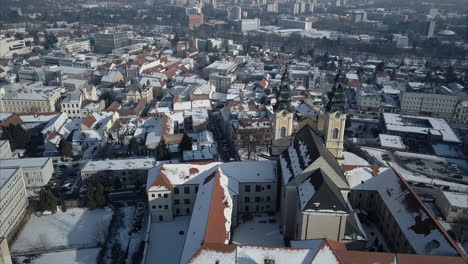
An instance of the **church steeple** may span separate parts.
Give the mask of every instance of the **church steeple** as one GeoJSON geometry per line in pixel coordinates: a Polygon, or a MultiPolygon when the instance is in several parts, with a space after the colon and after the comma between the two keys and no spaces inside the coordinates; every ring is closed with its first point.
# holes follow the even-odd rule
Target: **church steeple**
{"type": "Polygon", "coordinates": [[[328,103],[326,106],[326,111],[329,113],[338,112],[343,113],[345,112],[346,98],[343,87],[344,78],[341,70],[340,69],[335,78],[334,84],[332,90],[328,95],[328,99],[329,99],[328,103]]]}
{"type": "Polygon", "coordinates": [[[291,92],[289,87],[288,76],[288,67],[286,67],[285,71],[282,76],[281,81],[280,90],[278,100],[275,106],[274,107],[275,112],[278,112],[284,110],[288,112],[293,113],[294,111],[293,107],[291,103],[291,92]]]}

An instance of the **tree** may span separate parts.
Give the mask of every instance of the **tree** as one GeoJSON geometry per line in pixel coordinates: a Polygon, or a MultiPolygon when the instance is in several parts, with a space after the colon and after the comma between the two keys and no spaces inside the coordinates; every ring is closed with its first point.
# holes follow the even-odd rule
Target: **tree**
{"type": "Polygon", "coordinates": [[[63,156],[66,157],[71,157],[73,155],[72,148],[72,144],[67,140],[63,138],[62,138],[59,143],[59,146],[63,156]]]}
{"type": "Polygon", "coordinates": [[[95,188],[93,185],[89,184],[88,183],[86,198],[86,204],[88,208],[93,209],[97,207],[97,204],[95,198],[95,188]]]}
{"type": "Polygon", "coordinates": [[[182,152],[186,150],[192,150],[192,146],[193,142],[192,138],[190,137],[185,133],[184,133],[181,141],[178,147],[179,151],[182,152]]]}
{"type": "Polygon", "coordinates": [[[171,155],[163,137],[161,139],[156,148],[156,156],[157,160],[169,160],[171,157],[171,155]]]}
{"type": "Polygon", "coordinates": [[[97,184],[95,194],[94,192],[94,197],[96,202],[96,206],[102,208],[107,204],[105,193],[105,188],[101,183],[97,184]]]}
{"type": "Polygon", "coordinates": [[[50,211],[55,212],[57,207],[57,202],[58,200],[53,194],[50,190],[45,189],[41,189],[41,190],[39,194],[39,204],[42,211],[50,211]]]}
{"type": "Polygon", "coordinates": [[[11,124],[10,125],[4,128],[3,131],[3,136],[2,134],[3,139],[8,140],[10,141],[10,145],[13,150],[16,149],[26,148],[26,146],[30,143],[31,139],[29,134],[28,133],[21,125],[17,124],[18,125],[11,124]]]}
{"type": "Polygon", "coordinates": [[[139,146],[137,141],[133,136],[130,141],[128,145],[128,152],[131,154],[136,154],[138,152],[139,148],[139,146]]]}

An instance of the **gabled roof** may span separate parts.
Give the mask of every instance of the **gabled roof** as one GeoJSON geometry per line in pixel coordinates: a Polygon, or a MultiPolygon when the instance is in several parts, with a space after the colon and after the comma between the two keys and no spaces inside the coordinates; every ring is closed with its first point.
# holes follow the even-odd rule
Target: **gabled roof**
{"type": "Polygon", "coordinates": [[[162,170],[160,169],[159,173],[152,185],[151,186],[150,188],[152,192],[154,190],[153,186],[154,187],[158,190],[173,190],[173,186],[167,178],[162,170]]]}
{"type": "Polygon", "coordinates": [[[82,125],[87,126],[85,127],[91,128],[96,121],[97,121],[93,115],[91,114],[90,114],[82,121],[82,125]]]}
{"type": "Polygon", "coordinates": [[[301,208],[305,211],[331,211],[348,212],[349,210],[341,193],[336,186],[324,172],[319,169],[313,172],[302,184],[298,186],[299,197],[301,202],[301,208]]]}
{"type": "Polygon", "coordinates": [[[292,142],[288,149],[283,152],[280,157],[284,184],[291,182],[296,177],[300,174],[315,161],[319,158],[322,157],[331,168],[341,179],[346,184],[346,180],[338,163],[332,155],[326,148],[322,140],[313,130],[310,126],[306,125],[296,133],[292,142]]]}

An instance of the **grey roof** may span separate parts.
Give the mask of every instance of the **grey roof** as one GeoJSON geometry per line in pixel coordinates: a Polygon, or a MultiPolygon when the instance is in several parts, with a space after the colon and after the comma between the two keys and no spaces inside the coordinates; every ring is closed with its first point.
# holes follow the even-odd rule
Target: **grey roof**
{"type": "Polygon", "coordinates": [[[305,180],[310,182],[314,186],[315,192],[311,198],[303,209],[306,210],[330,210],[350,212],[343,197],[339,189],[322,170],[318,169],[311,173],[309,177],[305,180]]]}
{"type": "MultiPolygon", "coordinates": [[[[309,158],[307,163],[307,159],[301,155],[297,155],[298,157],[300,166],[302,170],[306,169],[310,165],[316,160],[321,157],[325,160],[334,171],[341,177],[344,182],[347,182],[345,176],[344,176],[340,166],[336,160],[331,153],[327,150],[321,137],[320,138],[310,126],[306,125],[300,130],[295,134],[292,146],[297,153],[301,153],[299,147],[300,149],[300,142],[306,145],[309,158]]],[[[289,161],[287,165],[289,170],[292,172],[291,164],[288,150],[286,150],[280,155],[287,161],[289,161]]],[[[289,180],[289,182],[294,179],[292,176],[289,180]]]]}

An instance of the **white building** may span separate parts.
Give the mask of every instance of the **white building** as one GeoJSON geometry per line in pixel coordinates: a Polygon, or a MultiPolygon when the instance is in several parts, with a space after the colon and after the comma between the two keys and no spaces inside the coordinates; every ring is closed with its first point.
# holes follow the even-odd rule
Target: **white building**
{"type": "Polygon", "coordinates": [[[204,73],[207,75],[209,75],[213,73],[217,73],[226,75],[232,72],[236,69],[237,65],[236,63],[232,61],[227,61],[223,60],[221,61],[216,61],[204,68],[204,73]]]}
{"type": "Polygon", "coordinates": [[[360,109],[379,109],[381,102],[381,98],[380,93],[371,89],[359,89],[356,93],[356,103],[360,109]]]}
{"type": "Polygon", "coordinates": [[[0,112],[13,112],[17,113],[28,112],[52,112],[56,110],[55,105],[64,90],[64,87],[50,86],[44,86],[41,84],[35,83],[31,85],[17,84],[8,85],[0,88],[0,112]]]}
{"type": "Polygon", "coordinates": [[[81,111],[80,112],[82,101],[82,96],[80,92],[72,92],[67,94],[65,98],[60,102],[61,110],[61,112],[66,113],[67,113],[68,117],[71,118],[82,118],[81,111]]]}
{"type": "Polygon", "coordinates": [[[395,44],[397,48],[404,48],[408,47],[409,41],[407,36],[404,36],[400,34],[393,34],[393,41],[395,44]]]}
{"type": "Polygon", "coordinates": [[[436,205],[439,210],[446,221],[451,223],[453,222],[464,223],[468,223],[468,195],[465,193],[458,193],[443,191],[439,190],[436,199],[436,205]]]}
{"type": "Polygon", "coordinates": [[[18,226],[27,210],[28,203],[25,185],[21,168],[4,168],[0,168],[0,238],[5,237],[8,239],[14,236],[14,233],[18,232],[18,226]]]}
{"type": "Polygon", "coordinates": [[[40,187],[46,185],[52,177],[54,171],[52,159],[51,157],[42,157],[38,158],[30,158],[12,159],[0,160],[1,165],[2,169],[5,168],[16,168],[21,167],[24,180],[24,184],[28,187],[40,187]]]}
{"type": "Polygon", "coordinates": [[[12,154],[10,145],[8,140],[0,140],[0,160],[6,159],[10,159],[12,158],[12,154]]]}
{"type": "Polygon", "coordinates": [[[402,112],[408,114],[429,114],[432,116],[448,118],[450,119],[454,115],[455,111],[458,101],[457,97],[452,95],[447,95],[427,93],[404,92],[401,97],[400,103],[402,112]]]}
{"type": "Polygon", "coordinates": [[[236,75],[232,74],[224,75],[217,73],[211,73],[209,76],[209,80],[211,84],[213,84],[216,88],[216,92],[224,93],[228,93],[227,92],[230,87],[232,83],[236,78],[236,75]]]}

